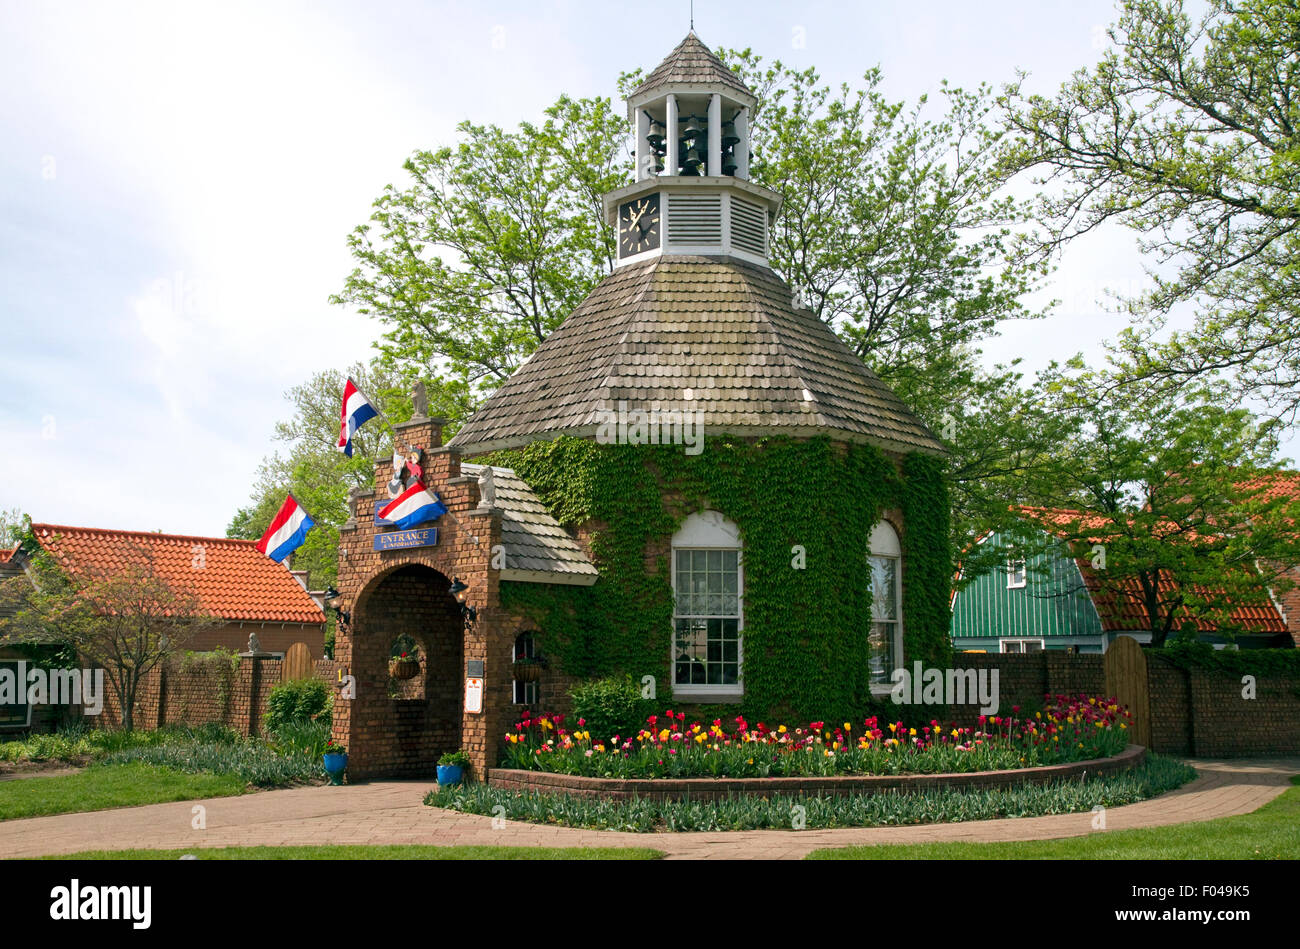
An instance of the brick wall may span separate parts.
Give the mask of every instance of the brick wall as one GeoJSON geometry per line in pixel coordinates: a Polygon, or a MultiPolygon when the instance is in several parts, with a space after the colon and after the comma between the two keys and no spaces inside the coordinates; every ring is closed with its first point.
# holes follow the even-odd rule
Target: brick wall
{"type": "MultiPolygon", "coordinates": [[[[245,735],[260,735],[262,718],[267,710],[271,690],[281,682],[282,664],[278,659],[239,657],[237,667],[232,671],[224,660],[186,660],[178,657],[147,675],[137,691],[134,724],[137,729],[150,730],[166,726],[186,725],[193,726],[215,723],[230,727],[245,735]]],[[[118,696],[108,683],[106,674],[104,710],[97,723],[106,727],[120,727],[122,720],[118,696]]],[[[339,663],[322,659],[315,663],[317,676],[336,689],[339,663]]]]}
{"type": "MultiPolygon", "coordinates": [[[[1152,750],[1167,754],[1219,757],[1300,754],[1300,679],[1281,676],[1258,676],[1254,699],[1244,698],[1241,676],[1202,669],[1185,670],[1146,650],[1152,750]]],[[[1044,652],[1024,654],[956,654],[957,667],[999,670],[1000,713],[1009,714],[1013,705],[1031,706],[1039,704],[1046,693],[1105,695],[1104,656],[1044,652]]],[[[949,709],[959,724],[974,725],[979,713],[976,708],[949,709]]]]}

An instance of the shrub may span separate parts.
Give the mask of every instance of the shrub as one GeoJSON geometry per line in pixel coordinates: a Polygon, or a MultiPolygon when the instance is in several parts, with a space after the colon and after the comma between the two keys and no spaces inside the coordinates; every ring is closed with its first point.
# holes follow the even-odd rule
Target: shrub
{"type": "Polygon", "coordinates": [[[470,767],[470,758],[467,752],[458,750],[453,752],[444,753],[438,760],[438,764],[444,766],[458,766],[464,768],[470,767]]]}
{"type": "Polygon", "coordinates": [[[641,697],[640,689],[630,676],[612,676],[579,683],[570,689],[575,717],[584,721],[583,728],[605,742],[615,735],[626,736],[634,735],[652,712],[654,703],[641,697]]]}
{"type": "Polygon", "coordinates": [[[286,723],[267,735],[268,740],[279,753],[287,755],[299,755],[316,760],[326,752],[326,747],[330,740],[331,729],[328,723],[318,719],[314,721],[286,723]]]}
{"type": "Polygon", "coordinates": [[[268,700],[268,710],[264,717],[264,723],[268,731],[276,732],[287,724],[320,721],[328,726],[331,718],[332,697],[324,682],[314,677],[282,683],[273,688],[268,700]]]}

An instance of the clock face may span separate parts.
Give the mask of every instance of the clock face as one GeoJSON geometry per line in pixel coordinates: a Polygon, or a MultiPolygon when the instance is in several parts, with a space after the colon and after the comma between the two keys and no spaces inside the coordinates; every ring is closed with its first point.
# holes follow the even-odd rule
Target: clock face
{"type": "Polygon", "coordinates": [[[646,251],[657,249],[660,245],[661,233],[660,199],[658,192],[631,200],[620,207],[618,218],[618,234],[620,257],[626,257],[646,251]]]}

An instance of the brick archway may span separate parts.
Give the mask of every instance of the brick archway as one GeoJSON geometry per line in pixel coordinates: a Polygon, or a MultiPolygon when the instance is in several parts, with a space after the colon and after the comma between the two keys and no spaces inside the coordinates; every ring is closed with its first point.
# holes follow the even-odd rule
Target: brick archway
{"type": "Polygon", "coordinates": [[[334,737],[349,748],[349,771],[356,776],[432,776],[439,754],[462,747],[461,697],[463,658],[463,624],[458,604],[447,591],[451,582],[443,573],[425,565],[409,563],[393,567],[370,580],[355,601],[349,630],[350,668],[356,691],[344,714],[336,714],[334,737]],[[422,698],[408,698],[390,694],[389,658],[392,641],[403,633],[415,639],[424,655],[422,698]]]}

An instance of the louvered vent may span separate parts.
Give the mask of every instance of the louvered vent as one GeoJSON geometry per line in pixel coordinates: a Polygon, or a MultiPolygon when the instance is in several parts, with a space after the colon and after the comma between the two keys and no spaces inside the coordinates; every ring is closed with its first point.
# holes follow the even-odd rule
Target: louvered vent
{"type": "Polygon", "coordinates": [[[721,195],[672,194],[669,198],[668,229],[668,240],[675,244],[721,246],[722,231],[721,195]]]}
{"type": "Polygon", "coordinates": [[[735,247],[760,256],[766,255],[766,213],[762,207],[732,195],[731,200],[731,241],[735,247]]]}

